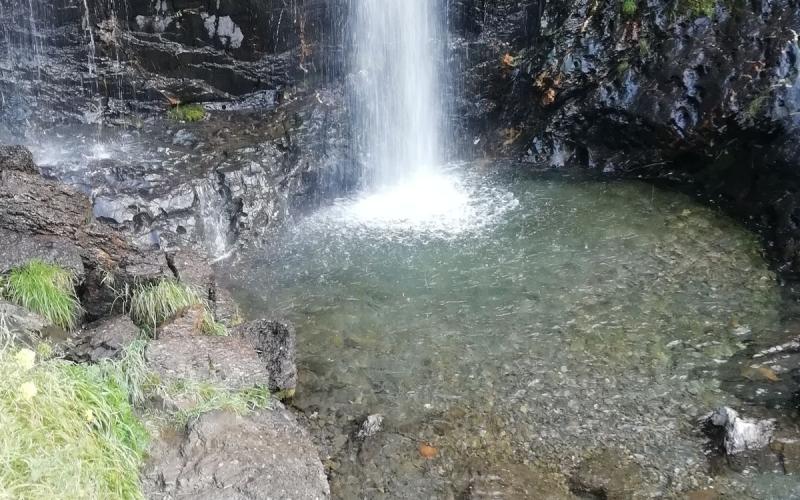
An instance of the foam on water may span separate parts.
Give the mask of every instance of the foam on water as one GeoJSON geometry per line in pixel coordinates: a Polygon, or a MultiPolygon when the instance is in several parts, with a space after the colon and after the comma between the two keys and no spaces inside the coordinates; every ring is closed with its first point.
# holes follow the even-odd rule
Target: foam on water
{"type": "Polygon", "coordinates": [[[415,235],[442,238],[452,237],[479,230],[496,223],[501,216],[518,205],[517,199],[508,191],[480,180],[469,172],[459,171],[454,167],[447,170],[425,169],[405,181],[359,194],[353,197],[337,200],[332,206],[317,213],[301,224],[300,230],[305,231],[317,229],[328,231],[340,230],[347,234],[369,232],[387,239],[404,240],[415,235]]]}

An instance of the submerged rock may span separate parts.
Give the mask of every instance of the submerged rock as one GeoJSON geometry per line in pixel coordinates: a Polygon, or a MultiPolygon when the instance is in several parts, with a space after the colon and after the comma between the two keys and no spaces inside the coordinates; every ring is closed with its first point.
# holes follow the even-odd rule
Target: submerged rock
{"type": "Polygon", "coordinates": [[[295,364],[296,352],[296,332],[291,324],[267,320],[258,320],[241,325],[233,330],[232,335],[247,339],[255,348],[269,375],[269,387],[271,391],[286,391],[292,394],[297,384],[297,369],[295,364]]]}
{"type": "Polygon", "coordinates": [[[721,444],[727,454],[731,456],[750,451],[760,450],[767,447],[771,442],[775,428],[775,422],[771,420],[758,420],[743,418],[733,409],[722,406],[704,418],[704,423],[719,430],[711,439],[721,440],[721,444]]]}
{"type": "Polygon", "coordinates": [[[614,500],[641,498],[653,498],[658,496],[649,484],[645,470],[631,459],[617,451],[603,449],[584,460],[573,473],[570,479],[570,490],[577,495],[614,500]]]}
{"type": "Polygon", "coordinates": [[[536,466],[517,464],[494,463],[496,464],[485,464],[485,469],[472,473],[469,482],[469,486],[464,498],[471,500],[486,499],[532,499],[567,500],[577,498],[569,490],[566,478],[562,474],[536,466]]]}
{"type": "Polygon", "coordinates": [[[229,500],[247,500],[283,498],[317,500],[330,498],[330,491],[322,464],[308,434],[284,406],[274,401],[271,408],[242,416],[227,412],[218,411],[203,415],[189,425],[184,436],[171,443],[156,443],[144,475],[144,487],[147,497],[153,499],[186,498],[229,500]]]}
{"type": "Polygon", "coordinates": [[[375,435],[382,430],[384,417],[378,414],[370,415],[363,422],[356,435],[357,438],[364,439],[375,435]]]}

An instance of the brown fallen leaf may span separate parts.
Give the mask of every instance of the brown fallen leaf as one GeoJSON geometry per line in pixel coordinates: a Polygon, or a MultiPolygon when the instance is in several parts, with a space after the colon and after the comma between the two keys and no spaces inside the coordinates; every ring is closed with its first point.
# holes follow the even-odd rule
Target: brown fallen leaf
{"type": "Polygon", "coordinates": [[[542,103],[545,107],[550,105],[555,101],[556,97],[556,91],[552,88],[546,90],[542,98],[542,103]]]}
{"type": "Polygon", "coordinates": [[[502,66],[511,68],[516,66],[517,65],[514,55],[513,57],[510,53],[507,53],[503,56],[502,61],[502,66]]]}
{"type": "Polygon", "coordinates": [[[429,443],[420,443],[418,450],[420,455],[424,458],[428,460],[433,459],[438,455],[438,449],[434,447],[429,443]]]}
{"type": "Polygon", "coordinates": [[[775,371],[767,367],[757,366],[751,366],[743,369],[741,374],[748,379],[754,381],[766,380],[772,382],[777,382],[780,380],[775,371]]]}

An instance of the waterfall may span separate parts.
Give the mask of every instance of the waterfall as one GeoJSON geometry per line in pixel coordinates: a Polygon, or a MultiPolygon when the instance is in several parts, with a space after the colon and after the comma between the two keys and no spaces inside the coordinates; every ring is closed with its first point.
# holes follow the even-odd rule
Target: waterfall
{"type": "Polygon", "coordinates": [[[385,238],[406,241],[421,234],[438,237],[450,237],[476,230],[516,205],[513,195],[474,182],[454,165],[446,165],[445,153],[450,137],[445,122],[445,110],[452,95],[447,91],[446,56],[446,38],[447,0],[350,0],[350,38],[348,42],[350,73],[348,80],[353,139],[358,162],[362,169],[363,190],[352,197],[342,199],[314,220],[329,227],[342,228],[349,234],[360,230],[373,231],[385,238]]]}
{"type": "Polygon", "coordinates": [[[432,172],[442,163],[442,120],[441,77],[436,67],[441,55],[441,41],[438,37],[445,32],[436,0],[352,0],[351,11],[352,42],[350,63],[354,74],[351,84],[354,133],[365,170],[363,178],[366,188],[377,188],[402,182],[414,176],[432,172]]]}

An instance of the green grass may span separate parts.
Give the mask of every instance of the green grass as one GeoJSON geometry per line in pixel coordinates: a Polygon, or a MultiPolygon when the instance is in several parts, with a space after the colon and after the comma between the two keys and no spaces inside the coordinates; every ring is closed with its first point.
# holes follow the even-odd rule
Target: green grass
{"type": "Polygon", "coordinates": [[[11,347],[16,344],[17,338],[16,333],[11,330],[8,325],[7,319],[5,314],[0,314],[0,350],[6,349],[11,347]]]}
{"type": "Polygon", "coordinates": [[[624,15],[629,17],[634,15],[638,9],[636,0],[622,0],[622,12],[624,15]]]}
{"type": "Polygon", "coordinates": [[[205,116],[206,112],[202,105],[198,104],[188,104],[186,105],[179,105],[172,108],[168,111],[168,117],[175,121],[192,122],[196,122],[202,120],[205,116]]]}
{"type": "Polygon", "coordinates": [[[239,391],[232,391],[207,383],[199,383],[183,380],[176,380],[161,389],[170,399],[192,402],[187,407],[168,414],[169,421],[174,425],[181,426],[205,413],[218,410],[226,410],[241,415],[257,409],[269,407],[272,396],[267,386],[257,386],[239,391]]]}
{"type": "Polygon", "coordinates": [[[124,388],[132,405],[140,405],[146,401],[151,393],[158,387],[159,381],[149,369],[146,364],[145,353],[147,342],[143,337],[136,340],[124,348],[122,357],[116,362],[102,364],[106,377],[113,380],[119,386],[124,388]]]}
{"type": "Polygon", "coordinates": [[[134,291],[130,300],[130,311],[132,320],[140,326],[154,329],[184,310],[197,305],[205,305],[202,297],[191,287],[173,280],[162,280],[155,283],[141,286],[134,291]]]}
{"type": "Polygon", "coordinates": [[[57,266],[39,261],[32,261],[24,266],[13,270],[3,281],[2,294],[9,301],[41,315],[53,323],[67,330],[71,330],[76,327],[81,309],[75,291],[75,278],[73,274],[57,266]]]}
{"type": "Polygon", "coordinates": [[[204,334],[212,336],[228,336],[228,331],[225,325],[216,321],[212,312],[206,308],[203,313],[203,316],[200,328],[204,334]]]}
{"type": "Polygon", "coordinates": [[[130,311],[132,320],[141,327],[153,330],[182,311],[192,307],[203,307],[202,321],[199,326],[203,334],[219,336],[227,335],[227,330],[225,326],[217,322],[208,307],[208,303],[194,289],[187,285],[173,280],[162,280],[156,283],[142,286],[133,291],[130,301],[130,311]]]}
{"type": "Polygon", "coordinates": [[[0,498],[32,499],[49,498],[104,498],[135,499],[142,498],[138,473],[144,458],[149,436],[133,412],[123,374],[122,364],[107,362],[96,365],[78,365],[60,360],[33,361],[31,351],[15,352],[7,349],[0,351],[0,498]]]}

